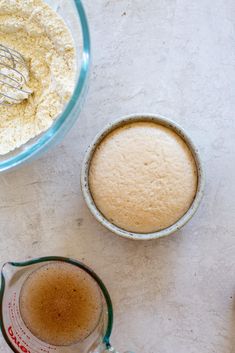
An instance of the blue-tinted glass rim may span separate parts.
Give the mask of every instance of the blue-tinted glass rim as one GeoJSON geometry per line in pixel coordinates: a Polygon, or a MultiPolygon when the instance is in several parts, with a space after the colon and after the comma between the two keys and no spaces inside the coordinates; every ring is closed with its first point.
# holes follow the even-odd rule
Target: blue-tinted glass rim
{"type": "Polygon", "coordinates": [[[54,140],[56,134],[59,132],[68,116],[72,111],[83,92],[89,75],[90,63],[90,56],[91,46],[89,28],[87,19],[85,11],[82,2],[79,0],[73,0],[78,13],[79,18],[82,31],[83,51],[81,67],[79,77],[73,94],[70,100],[65,109],[61,115],[53,124],[30,148],[7,160],[0,163],[0,171],[6,171],[32,158],[40,152],[46,149],[50,143],[54,140]]]}

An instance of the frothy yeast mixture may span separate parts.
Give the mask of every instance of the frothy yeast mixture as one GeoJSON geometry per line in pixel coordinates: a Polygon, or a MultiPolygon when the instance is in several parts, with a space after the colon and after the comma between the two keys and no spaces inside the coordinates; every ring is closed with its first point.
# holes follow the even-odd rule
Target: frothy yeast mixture
{"type": "Polygon", "coordinates": [[[75,60],[75,52],[74,43],[70,31],[61,17],[42,0],[0,0],[0,43],[6,46],[16,50],[22,54],[29,66],[29,79],[27,85],[33,93],[28,98],[21,103],[8,106],[0,105],[0,154],[5,154],[22,145],[32,138],[49,128],[54,120],[61,112],[71,96],[74,88],[76,67],[75,60]]]}
{"type": "Polygon", "coordinates": [[[20,309],[22,317],[27,327],[36,337],[45,342],[58,346],[67,346],[83,340],[94,330],[100,318],[102,310],[102,302],[100,290],[97,284],[89,274],[76,266],[62,262],[53,262],[47,265],[44,265],[40,268],[32,273],[26,280],[21,290],[20,297],[20,309]]]}

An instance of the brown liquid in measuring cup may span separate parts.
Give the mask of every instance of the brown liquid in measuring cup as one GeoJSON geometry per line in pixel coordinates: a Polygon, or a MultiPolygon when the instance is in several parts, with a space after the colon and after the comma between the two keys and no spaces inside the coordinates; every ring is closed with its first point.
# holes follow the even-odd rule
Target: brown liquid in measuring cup
{"type": "Polygon", "coordinates": [[[24,322],[33,335],[43,341],[56,346],[67,346],[85,339],[95,328],[99,321],[102,310],[102,302],[100,289],[94,279],[86,272],[74,265],[62,262],[54,262],[43,266],[28,276],[21,290],[20,297],[20,310],[24,322]]]}

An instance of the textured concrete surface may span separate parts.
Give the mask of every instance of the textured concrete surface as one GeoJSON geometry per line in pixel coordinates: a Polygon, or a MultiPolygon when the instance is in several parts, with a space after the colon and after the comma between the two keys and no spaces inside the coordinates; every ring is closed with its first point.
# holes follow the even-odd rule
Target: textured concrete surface
{"type": "MultiPolygon", "coordinates": [[[[115,324],[112,341],[121,352],[127,349],[140,353],[235,353],[235,202],[234,163],[235,131],[234,113],[235,109],[235,33],[234,28],[235,6],[234,0],[199,0],[195,1],[179,0],[99,0],[85,0],[91,28],[93,44],[93,67],[88,98],[79,120],[62,144],[28,166],[0,177],[0,251],[1,263],[10,259],[18,260],[49,254],[70,256],[84,261],[95,269],[109,288],[115,306],[115,324]],[[124,114],[143,111],[163,114],[181,124],[186,129],[200,149],[207,176],[206,195],[199,210],[191,222],[175,235],[160,240],[142,243],[122,239],[108,232],[93,219],[86,207],[82,198],[79,180],[80,168],[85,149],[96,133],[108,122],[124,114]]],[[[9,349],[0,337],[0,353],[8,353],[9,349]]]]}

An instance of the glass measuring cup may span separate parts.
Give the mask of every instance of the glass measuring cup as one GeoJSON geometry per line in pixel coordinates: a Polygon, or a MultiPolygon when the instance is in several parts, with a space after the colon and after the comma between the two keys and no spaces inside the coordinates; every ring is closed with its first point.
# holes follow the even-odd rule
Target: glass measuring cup
{"type": "Polygon", "coordinates": [[[15,353],[87,353],[119,353],[110,345],[110,338],[113,322],[113,312],[112,303],[108,291],[99,277],[89,268],[78,261],[62,257],[57,257],[56,256],[39,258],[24,262],[9,262],[3,265],[1,276],[0,307],[0,326],[4,337],[7,343],[15,353]],[[84,340],[68,346],[55,346],[42,341],[33,335],[23,321],[20,311],[19,302],[21,289],[25,281],[31,273],[43,266],[53,261],[65,262],[77,266],[91,276],[93,280],[97,283],[101,291],[102,297],[102,304],[103,308],[99,323],[96,327],[84,340]]]}

